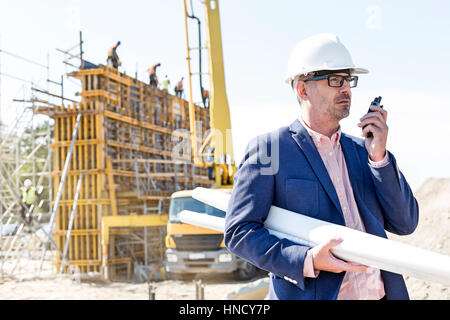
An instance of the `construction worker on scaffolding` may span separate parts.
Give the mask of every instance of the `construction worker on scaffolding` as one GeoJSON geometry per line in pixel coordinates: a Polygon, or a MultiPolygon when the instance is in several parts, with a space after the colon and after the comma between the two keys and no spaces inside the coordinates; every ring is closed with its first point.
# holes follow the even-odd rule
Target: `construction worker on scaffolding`
{"type": "Polygon", "coordinates": [[[158,86],[158,82],[156,74],[156,69],[162,65],[160,63],[156,63],[158,64],[155,64],[148,69],[149,75],[149,84],[154,86],[156,87],[158,86]]]}
{"type": "Polygon", "coordinates": [[[167,74],[166,76],[165,74],[165,76],[161,83],[161,90],[168,92],[170,81],[167,74]]]}
{"type": "Polygon", "coordinates": [[[182,77],[175,87],[174,90],[177,97],[182,98],[183,92],[184,91],[183,87],[183,83],[184,77],[182,77]]]}
{"type": "Polygon", "coordinates": [[[119,40],[115,45],[111,47],[108,53],[107,63],[109,67],[112,67],[116,69],[121,65],[121,63],[117,54],[117,49],[118,47],[121,43],[119,40]]]}
{"type": "Polygon", "coordinates": [[[208,109],[209,109],[209,91],[203,88],[202,91],[202,100],[205,108],[208,109]]]}
{"type": "Polygon", "coordinates": [[[32,182],[29,178],[24,181],[24,187],[21,188],[22,194],[22,199],[21,216],[24,221],[29,225],[31,224],[32,218],[31,214],[33,210],[32,205],[33,207],[42,192],[43,187],[36,188],[32,186],[32,182]]]}

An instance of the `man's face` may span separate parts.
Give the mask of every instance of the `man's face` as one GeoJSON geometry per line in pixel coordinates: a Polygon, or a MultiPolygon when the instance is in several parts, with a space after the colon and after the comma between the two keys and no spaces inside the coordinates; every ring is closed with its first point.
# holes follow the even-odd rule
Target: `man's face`
{"type": "MultiPolygon", "coordinates": [[[[309,81],[305,83],[307,87],[308,95],[311,105],[311,107],[309,111],[314,118],[319,118],[325,120],[323,121],[337,122],[349,116],[352,95],[349,83],[345,80],[342,87],[329,87],[327,78],[322,80],[314,81],[309,81]]],[[[336,75],[349,76],[345,73],[336,73],[336,75]]]]}

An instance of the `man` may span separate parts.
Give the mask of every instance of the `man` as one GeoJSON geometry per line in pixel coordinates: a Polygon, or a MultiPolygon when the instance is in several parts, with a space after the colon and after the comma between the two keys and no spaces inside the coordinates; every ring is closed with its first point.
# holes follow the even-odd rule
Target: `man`
{"type": "Polygon", "coordinates": [[[116,69],[121,65],[117,52],[117,49],[118,47],[121,43],[119,40],[115,45],[111,47],[108,53],[107,62],[108,66],[112,67],[116,69]]]}
{"type": "Polygon", "coordinates": [[[161,83],[161,90],[164,91],[168,92],[170,81],[167,75],[165,75],[165,76],[161,83]]]}
{"type": "Polygon", "coordinates": [[[365,139],[353,137],[342,132],[338,122],[349,115],[352,94],[351,88],[356,86],[358,79],[354,74],[369,72],[364,69],[355,67],[348,51],[335,35],[319,34],[306,39],[298,44],[289,58],[287,81],[293,88],[301,107],[301,116],[289,126],[259,137],[250,143],[235,178],[235,183],[227,211],[224,237],[227,249],[260,268],[270,272],[269,299],[409,299],[408,293],[401,275],[341,260],[335,257],[330,250],[343,240],[331,237],[328,241],[312,248],[270,235],[263,225],[271,205],[282,208],[386,238],[385,230],[401,235],[413,233],[418,221],[418,205],[407,182],[399,170],[395,158],[386,148],[388,132],[386,111],[379,107],[371,106],[372,112],[363,116],[358,126],[363,128],[362,135],[365,139]]]}
{"type": "Polygon", "coordinates": [[[177,97],[182,98],[183,92],[184,91],[183,87],[183,83],[184,77],[182,77],[177,84],[174,89],[175,93],[177,97]]]}
{"type": "Polygon", "coordinates": [[[209,109],[209,92],[208,90],[203,88],[202,91],[202,100],[205,108],[208,109],[209,109]]]}
{"type": "Polygon", "coordinates": [[[160,63],[156,63],[147,70],[149,73],[149,84],[156,87],[158,86],[158,82],[156,74],[156,69],[162,65],[160,63]]]}
{"type": "Polygon", "coordinates": [[[29,178],[24,181],[24,187],[22,187],[22,198],[21,215],[22,219],[28,224],[32,224],[31,223],[32,218],[30,210],[31,206],[35,203],[37,196],[35,187],[32,187],[32,182],[29,178]],[[27,218],[27,214],[29,214],[28,216],[27,218]]]}

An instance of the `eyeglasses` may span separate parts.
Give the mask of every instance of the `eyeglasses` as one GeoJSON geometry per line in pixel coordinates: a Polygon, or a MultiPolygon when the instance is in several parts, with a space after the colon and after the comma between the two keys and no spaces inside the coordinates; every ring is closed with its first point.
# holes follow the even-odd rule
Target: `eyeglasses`
{"type": "Polygon", "coordinates": [[[319,80],[328,79],[328,86],[333,87],[342,87],[345,79],[349,84],[350,88],[353,88],[357,86],[358,80],[358,76],[352,76],[332,75],[325,75],[323,76],[319,76],[303,80],[304,82],[311,81],[315,81],[319,80]]]}

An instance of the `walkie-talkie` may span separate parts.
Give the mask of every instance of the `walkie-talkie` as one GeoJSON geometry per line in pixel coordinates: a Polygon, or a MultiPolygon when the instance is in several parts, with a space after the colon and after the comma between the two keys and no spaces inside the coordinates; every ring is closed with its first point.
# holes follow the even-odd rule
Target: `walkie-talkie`
{"type": "MultiPolygon", "coordinates": [[[[380,104],[382,97],[380,96],[376,97],[371,103],[371,105],[378,106],[380,107],[383,108],[382,104],[381,107],[380,104]]],[[[367,137],[369,138],[373,136],[372,132],[368,132],[366,136],[367,137]]],[[[371,112],[375,112],[369,108],[368,113],[371,112]]],[[[364,129],[367,125],[363,127],[363,131],[364,129]]]]}

